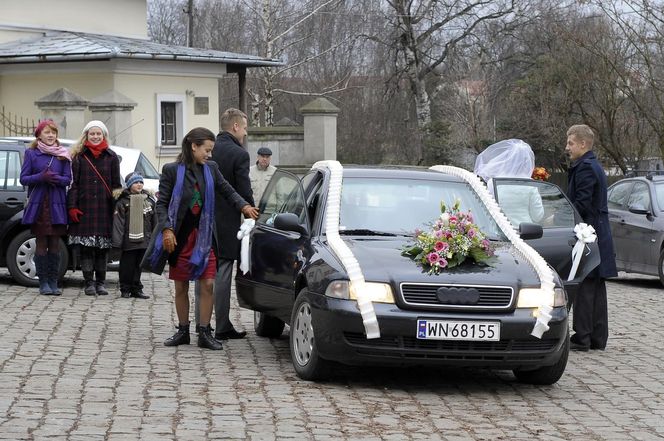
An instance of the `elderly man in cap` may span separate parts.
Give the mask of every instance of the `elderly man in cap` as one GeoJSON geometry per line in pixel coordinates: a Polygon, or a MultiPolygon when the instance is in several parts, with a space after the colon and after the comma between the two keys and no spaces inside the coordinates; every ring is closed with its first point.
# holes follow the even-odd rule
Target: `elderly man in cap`
{"type": "Polygon", "coordinates": [[[276,171],[276,167],[270,165],[272,152],[268,147],[260,147],[257,152],[258,157],[255,165],[250,168],[249,175],[254,198],[256,204],[259,204],[262,196],[266,188],[269,181],[276,171]]]}

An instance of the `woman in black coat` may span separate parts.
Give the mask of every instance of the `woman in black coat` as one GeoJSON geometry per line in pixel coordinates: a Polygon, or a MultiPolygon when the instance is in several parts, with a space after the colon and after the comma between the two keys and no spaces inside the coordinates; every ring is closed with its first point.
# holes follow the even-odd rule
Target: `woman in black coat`
{"type": "Polygon", "coordinates": [[[177,332],[163,343],[167,346],[175,346],[190,343],[189,328],[189,280],[200,281],[200,329],[197,346],[215,350],[222,349],[222,345],[211,336],[210,323],[213,300],[212,291],[216,270],[216,256],[218,252],[215,237],[215,192],[219,193],[246,216],[256,218],[257,210],[240,197],[224,179],[215,163],[207,161],[214,145],[215,135],[206,128],[194,128],[183,139],[182,150],[175,163],[166,164],[163,168],[159,186],[159,196],[156,206],[158,230],[153,251],[146,259],[150,259],[150,269],[154,272],[161,272],[165,263],[158,258],[168,252],[169,278],[175,282],[175,302],[179,323],[177,332]]]}

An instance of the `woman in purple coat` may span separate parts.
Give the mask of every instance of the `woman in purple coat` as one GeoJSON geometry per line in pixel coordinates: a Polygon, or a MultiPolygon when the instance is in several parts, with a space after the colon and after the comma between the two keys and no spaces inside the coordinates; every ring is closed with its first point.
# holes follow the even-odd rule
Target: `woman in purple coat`
{"type": "Polygon", "coordinates": [[[60,262],[59,245],[61,236],[66,235],[67,221],[66,187],[71,183],[71,158],[68,150],[60,145],[57,139],[58,133],[57,125],[51,119],[40,122],[34,132],[36,138],[25,153],[20,178],[22,185],[28,186],[28,200],[22,219],[22,223],[31,225],[31,231],[36,237],[36,252],[34,260],[39,283],[40,295],[62,295],[57,285],[60,262]]]}

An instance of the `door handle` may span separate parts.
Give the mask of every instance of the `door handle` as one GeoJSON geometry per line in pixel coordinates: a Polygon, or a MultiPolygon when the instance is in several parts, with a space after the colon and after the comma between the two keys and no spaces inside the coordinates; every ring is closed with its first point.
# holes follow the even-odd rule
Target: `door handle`
{"type": "Polygon", "coordinates": [[[13,199],[9,199],[5,201],[5,205],[6,205],[13,208],[16,207],[22,206],[23,204],[23,202],[19,200],[13,199]]]}

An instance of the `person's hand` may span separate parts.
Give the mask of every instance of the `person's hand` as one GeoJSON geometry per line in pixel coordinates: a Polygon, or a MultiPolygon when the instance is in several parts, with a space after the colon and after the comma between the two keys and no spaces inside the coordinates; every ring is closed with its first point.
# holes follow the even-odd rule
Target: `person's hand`
{"type": "Polygon", "coordinates": [[[68,212],[70,220],[75,223],[79,223],[80,222],[80,218],[83,214],[83,212],[79,209],[74,207],[69,209],[68,212]]]}
{"type": "Polygon", "coordinates": [[[176,240],[175,235],[172,229],[167,229],[162,230],[162,241],[163,249],[170,254],[174,251],[177,244],[176,240]]]}
{"type": "Polygon", "coordinates": [[[51,185],[56,185],[58,182],[58,177],[52,170],[48,169],[46,169],[42,174],[42,181],[51,185]]]}
{"type": "Polygon", "coordinates": [[[256,220],[259,215],[259,209],[248,204],[244,206],[243,206],[241,210],[241,211],[245,218],[250,218],[256,220]]]}

